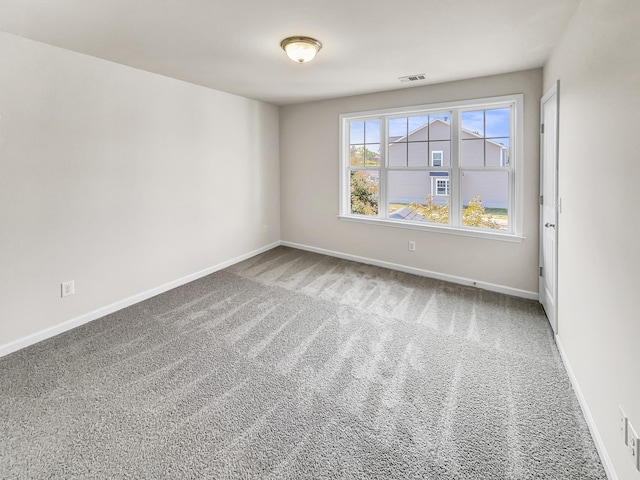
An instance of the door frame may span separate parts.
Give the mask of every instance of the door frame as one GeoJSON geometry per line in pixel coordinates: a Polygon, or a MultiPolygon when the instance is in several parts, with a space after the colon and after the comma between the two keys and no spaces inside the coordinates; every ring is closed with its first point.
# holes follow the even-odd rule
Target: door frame
{"type": "MultiPolygon", "coordinates": [[[[554,249],[554,271],[555,277],[552,282],[554,286],[553,291],[554,300],[552,312],[546,312],[555,335],[557,335],[559,330],[558,311],[558,270],[559,264],[558,259],[559,219],[559,215],[561,211],[561,200],[559,194],[558,183],[559,171],[559,131],[560,103],[559,99],[560,89],[560,82],[558,79],[545,93],[540,101],[540,122],[541,126],[540,133],[540,198],[542,199],[544,184],[544,137],[542,126],[544,119],[544,106],[547,101],[555,95],[556,110],[555,117],[555,166],[554,170],[555,194],[555,207],[556,205],[554,236],[555,234],[554,249]]],[[[541,200],[539,207],[539,265],[541,269],[543,265],[543,251],[544,245],[543,238],[545,231],[543,212],[544,205],[541,200]]],[[[539,301],[542,303],[544,292],[544,275],[539,275],[539,301]]]]}

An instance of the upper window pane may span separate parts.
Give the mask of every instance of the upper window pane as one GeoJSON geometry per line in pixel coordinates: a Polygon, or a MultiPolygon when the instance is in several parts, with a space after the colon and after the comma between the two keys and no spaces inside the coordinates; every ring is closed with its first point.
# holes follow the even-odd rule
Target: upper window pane
{"type": "Polygon", "coordinates": [[[370,144],[380,143],[380,120],[373,120],[365,122],[365,143],[370,144]]]}
{"type": "Polygon", "coordinates": [[[510,166],[510,150],[511,108],[497,108],[491,109],[462,112],[461,151],[461,165],[468,167],[505,167],[510,166]]]}
{"type": "Polygon", "coordinates": [[[450,121],[451,117],[450,112],[429,116],[429,141],[450,140],[451,138],[451,125],[450,121]]]}
{"type": "Polygon", "coordinates": [[[461,165],[468,167],[485,167],[485,146],[486,140],[482,139],[463,139],[461,143],[461,165]]]}
{"type": "Polygon", "coordinates": [[[366,145],[350,145],[350,166],[359,167],[376,167],[380,165],[380,144],[368,144],[366,145]]]}
{"type": "Polygon", "coordinates": [[[509,164],[508,160],[509,144],[510,143],[509,138],[495,138],[486,140],[487,145],[486,150],[486,166],[508,166],[509,164]]]}
{"type": "Polygon", "coordinates": [[[388,161],[388,167],[409,167],[450,166],[451,112],[429,115],[419,115],[397,118],[389,118],[388,123],[389,140],[388,161]],[[433,150],[442,152],[433,162],[433,150]]]}
{"type": "Polygon", "coordinates": [[[407,118],[393,118],[389,120],[389,125],[388,129],[389,133],[389,140],[392,142],[402,141],[406,141],[406,137],[408,133],[408,125],[407,118]]]}
{"type": "Polygon", "coordinates": [[[364,145],[350,145],[350,158],[349,162],[350,166],[355,166],[364,167],[364,145]]]}
{"type": "Polygon", "coordinates": [[[354,144],[364,144],[364,122],[350,122],[350,138],[349,143],[353,145],[354,144]]]}
{"type": "Polygon", "coordinates": [[[408,166],[417,166],[424,167],[428,166],[428,142],[412,142],[408,144],[408,166]]]}
{"type": "Polygon", "coordinates": [[[388,163],[390,167],[402,167],[407,166],[407,158],[408,144],[400,142],[396,142],[389,144],[388,155],[388,163]]]}
{"type": "Polygon", "coordinates": [[[409,140],[410,142],[421,141],[426,141],[428,138],[428,116],[416,116],[414,117],[410,117],[406,120],[408,120],[409,140]]]}
{"type": "Polygon", "coordinates": [[[366,144],[364,147],[364,157],[365,163],[364,161],[366,167],[376,167],[380,165],[380,144],[366,144]]]}
{"type": "Polygon", "coordinates": [[[461,116],[462,124],[462,128],[464,132],[468,134],[472,134],[476,136],[484,137],[484,110],[477,111],[470,111],[462,112],[461,116]]]}
{"type": "Polygon", "coordinates": [[[500,109],[485,110],[485,122],[486,136],[487,138],[506,137],[510,136],[510,108],[504,108],[500,109]]]}
{"type": "Polygon", "coordinates": [[[451,166],[450,153],[450,141],[433,141],[429,143],[429,157],[431,160],[431,166],[438,167],[447,167],[451,166]],[[440,162],[437,160],[441,160],[440,162]]]}

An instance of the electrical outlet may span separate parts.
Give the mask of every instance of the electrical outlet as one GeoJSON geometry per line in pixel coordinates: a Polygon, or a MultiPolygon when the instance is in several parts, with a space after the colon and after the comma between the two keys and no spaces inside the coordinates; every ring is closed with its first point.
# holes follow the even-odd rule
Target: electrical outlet
{"type": "Polygon", "coordinates": [[[627,444],[627,418],[621,406],[619,406],[619,420],[618,425],[619,433],[625,444],[626,446],[627,444]]]}
{"type": "Polygon", "coordinates": [[[75,288],[73,279],[69,281],[61,283],[61,297],[64,297],[75,294],[75,288]]]}
{"type": "Polygon", "coordinates": [[[640,471],[640,449],[639,447],[640,443],[639,438],[637,433],[629,421],[627,419],[627,443],[629,452],[633,459],[635,468],[640,471]]]}
{"type": "Polygon", "coordinates": [[[263,234],[267,234],[268,232],[268,225],[264,224],[266,225],[263,225],[263,234]]]}
{"type": "Polygon", "coordinates": [[[416,250],[416,242],[414,241],[409,241],[408,244],[408,250],[411,252],[415,252],[416,250]]]}

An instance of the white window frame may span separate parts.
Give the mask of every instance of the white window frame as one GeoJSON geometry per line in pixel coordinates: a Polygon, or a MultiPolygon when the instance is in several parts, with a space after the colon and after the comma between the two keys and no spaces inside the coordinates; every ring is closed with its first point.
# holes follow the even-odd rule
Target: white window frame
{"type": "MultiPolygon", "coordinates": [[[[391,227],[437,232],[441,233],[519,242],[523,241],[523,160],[524,156],[523,145],[524,136],[523,125],[523,94],[516,94],[503,96],[370,111],[339,114],[339,136],[340,154],[339,185],[340,197],[338,218],[342,220],[391,227]],[[389,218],[387,210],[386,187],[388,147],[387,126],[388,117],[396,117],[440,113],[446,111],[451,111],[451,133],[450,166],[436,167],[421,167],[425,170],[436,168],[450,171],[450,192],[455,192],[450,197],[451,225],[423,222],[413,222],[405,220],[389,218]],[[509,230],[496,230],[462,225],[461,205],[462,199],[460,187],[463,169],[460,164],[459,157],[461,143],[460,132],[460,119],[462,111],[469,111],[506,107],[512,108],[509,165],[497,167],[478,167],[482,172],[495,170],[508,172],[509,189],[508,220],[509,230]],[[379,208],[377,216],[371,216],[352,214],[349,190],[350,186],[349,175],[353,168],[349,164],[349,123],[355,121],[381,120],[381,130],[380,167],[367,169],[379,172],[379,208]]],[[[416,168],[411,167],[406,170],[421,170],[420,166],[416,168]]],[[[463,170],[473,170],[466,166],[463,170]]]]}
{"type": "Polygon", "coordinates": [[[441,177],[435,176],[431,177],[432,183],[431,191],[434,196],[449,196],[450,192],[450,179],[447,177],[441,177]],[[438,182],[445,182],[444,188],[446,193],[442,194],[438,193],[438,182]]]}
{"type": "Polygon", "coordinates": [[[439,150],[433,150],[431,153],[431,166],[436,167],[441,167],[443,166],[444,152],[445,151],[439,150]],[[439,164],[436,165],[435,160],[433,155],[437,153],[441,154],[440,155],[439,164]]]}

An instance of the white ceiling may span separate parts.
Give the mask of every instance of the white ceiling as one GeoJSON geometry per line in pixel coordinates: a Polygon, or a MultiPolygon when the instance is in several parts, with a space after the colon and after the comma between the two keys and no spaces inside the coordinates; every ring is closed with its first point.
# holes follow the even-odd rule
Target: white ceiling
{"type": "Polygon", "coordinates": [[[317,0],[64,0],[0,0],[0,30],[71,50],[201,85],[280,105],[482,76],[541,67],[581,0],[575,0],[317,0]],[[279,46],[281,39],[294,35],[313,36],[324,44],[313,63],[299,65],[289,60],[279,46]],[[425,72],[426,81],[401,84],[397,77],[425,72]]]}

